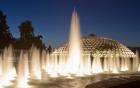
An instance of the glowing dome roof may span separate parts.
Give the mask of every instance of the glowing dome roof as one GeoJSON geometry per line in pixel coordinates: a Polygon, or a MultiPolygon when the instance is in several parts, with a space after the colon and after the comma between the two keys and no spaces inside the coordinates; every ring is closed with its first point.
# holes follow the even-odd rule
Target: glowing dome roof
{"type": "MultiPolygon", "coordinates": [[[[122,57],[135,57],[135,55],[132,51],[122,44],[114,40],[107,38],[97,36],[93,35],[89,35],[89,36],[82,37],[81,40],[82,53],[85,54],[92,54],[90,53],[95,54],[97,53],[100,54],[101,56],[112,55],[110,54],[114,55],[118,55],[122,57]]],[[[68,49],[68,43],[65,43],[62,45],[53,52],[54,53],[60,54],[62,53],[66,53],[67,55],[68,51],[69,47],[68,49]]]]}

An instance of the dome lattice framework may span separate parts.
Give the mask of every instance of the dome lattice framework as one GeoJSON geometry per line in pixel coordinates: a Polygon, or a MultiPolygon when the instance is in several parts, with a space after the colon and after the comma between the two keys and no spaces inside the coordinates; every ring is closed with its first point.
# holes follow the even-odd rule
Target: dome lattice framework
{"type": "MultiPolygon", "coordinates": [[[[114,40],[107,38],[96,36],[95,35],[93,36],[89,35],[89,36],[82,37],[81,40],[81,45],[82,49],[81,47],[82,54],[90,54],[94,55],[98,53],[101,56],[99,57],[104,57],[108,55],[118,55],[120,57],[135,57],[135,54],[129,49],[124,45],[114,40]]],[[[69,49],[69,45],[68,42],[63,44],[58,48],[54,50],[56,51],[53,52],[53,54],[68,54],[69,49]]]]}

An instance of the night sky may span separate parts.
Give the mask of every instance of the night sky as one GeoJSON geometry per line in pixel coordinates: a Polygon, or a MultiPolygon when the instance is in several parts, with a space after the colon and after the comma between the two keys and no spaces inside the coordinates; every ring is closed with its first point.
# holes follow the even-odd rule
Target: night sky
{"type": "Polygon", "coordinates": [[[68,39],[70,26],[71,17],[74,6],[75,7],[78,13],[80,18],[81,32],[82,35],[87,35],[93,33],[97,35],[106,37],[114,39],[126,45],[131,46],[140,46],[140,0],[0,0],[0,10],[2,10],[7,16],[8,25],[10,26],[10,30],[14,37],[18,38],[20,34],[19,31],[18,27],[20,23],[26,20],[30,20],[32,21],[35,32],[36,35],[40,34],[44,37],[43,41],[48,45],[49,44],[53,44],[51,45],[56,46],[62,43],[68,39]]]}

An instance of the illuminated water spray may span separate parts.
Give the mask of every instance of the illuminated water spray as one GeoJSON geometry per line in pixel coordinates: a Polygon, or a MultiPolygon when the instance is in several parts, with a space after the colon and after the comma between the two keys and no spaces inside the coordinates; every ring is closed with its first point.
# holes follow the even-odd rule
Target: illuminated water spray
{"type": "Polygon", "coordinates": [[[64,49],[60,50],[58,48],[58,52],[57,50],[52,53],[49,53],[45,51],[41,51],[38,49],[34,47],[30,48],[32,49],[28,51],[21,50],[19,56],[18,54],[16,55],[18,65],[14,67],[14,53],[12,47],[6,48],[4,50],[0,55],[0,88],[3,87],[11,85],[11,81],[14,79],[15,84],[17,88],[26,88],[30,86],[30,82],[35,79],[38,80],[42,80],[42,78],[47,77],[45,78],[54,77],[58,77],[62,76],[64,77],[71,78],[77,76],[83,76],[101,73],[119,73],[123,71],[128,72],[135,72],[140,71],[140,62],[138,52],[136,52],[136,56],[130,51],[122,45],[112,40],[110,40],[103,38],[93,36],[89,36],[84,38],[81,38],[80,33],[80,27],[79,18],[77,13],[75,9],[74,10],[72,16],[70,31],[69,42],[66,47],[67,48],[61,47],[64,49]],[[112,44],[115,44],[113,49],[109,50],[108,51],[109,47],[107,46],[112,46],[112,44]],[[132,58],[127,54],[131,54],[133,58],[132,58]],[[122,49],[120,50],[116,52],[117,48],[118,49],[122,49]],[[126,55],[123,51],[127,51],[126,55]],[[112,52],[114,48],[115,52],[112,52]],[[114,47],[119,46],[119,48],[114,47]],[[83,46],[87,46],[86,48],[83,46]],[[89,46],[93,46],[92,48],[89,46]],[[103,49],[106,48],[108,49],[103,49]],[[90,52],[88,51],[91,50],[90,52]],[[17,69],[14,68],[16,67],[17,69]],[[29,85],[28,83],[29,80],[29,85]]]}
{"type": "Polygon", "coordinates": [[[27,53],[23,53],[23,51],[21,51],[19,59],[18,68],[17,82],[17,88],[26,88],[27,86],[28,77],[29,73],[28,59],[28,54],[27,53]]]}
{"type": "Polygon", "coordinates": [[[40,55],[40,51],[36,48],[32,48],[31,51],[31,75],[35,77],[37,79],[41,79],[41,64],[40,61],[41,63],[40,55]]]}
{"type": "Polygon", "coordinates": [[[16,77],[16,72],[15,68],[13,64],[13,51],[12,47],[8,47],[10,48],[5,48],[3,54],[0,58],[1,60],[1,64],[0,62],[1,66],[1,73],[0,77],[1,75],[0,80],[0,88],[2,86],[6,86],[10,85],[12,80],[14,80],[15,75],[16,77]]]}
{"type": "Polygon", "coordinates": [[[71,25],[70,34],[69,45],[69,49],[68,64],[68,69],[69,73],[77,73],[79,71],[80,65],[81,54],[80,39],[80,32],[79,19],[78,15],[75,9],[74,10],[72,16],[71,25]]]}

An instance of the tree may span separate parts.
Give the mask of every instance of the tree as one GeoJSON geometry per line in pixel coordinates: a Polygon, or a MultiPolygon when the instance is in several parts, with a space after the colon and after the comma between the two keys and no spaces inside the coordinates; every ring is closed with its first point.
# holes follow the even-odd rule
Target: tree
{"type": "Polygon", "coordinates": [[[4,47],[8,46],[13,43],[13,39],[14,39],[12,36],[12,35],[9,30],[9,26],[7,25],[6,16],[6,14],[5,16],[1,10],[0,13],[0,48],[6,48],[4,47]]]}
{"type": "Polygon", "coordinates": [[[21,23],[20,27],[19,25],[20,33],[21,38],[26,39],[30,38],[34,36],[34,32],[33,34],[34,29],[33,29],[31,21],[27,21],[29,20],[26,21],[21,23]]]}
{"type": "Polygon", "coordinates": [[[19,27],[20,33],[20,37],[17,41],[17,45],[16,45],[18,49],[29,49],[33,46],[34,46],[40,49],[46,49],[45,44],[43,44],[42,39],[43,37],[41,35],[35,36],[34,33],[34,29],[32,25],[32,22],[28,20],[23,22],[22,22],[20,26],[19,27]]]}
{"type": "Polygon", "coordinates": [[[48,52],[51,53],[52,53],[52,48],[50,44],[48,47],[48,52]]]}

